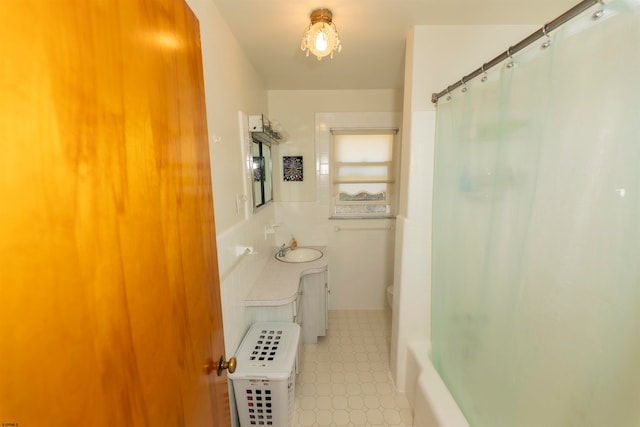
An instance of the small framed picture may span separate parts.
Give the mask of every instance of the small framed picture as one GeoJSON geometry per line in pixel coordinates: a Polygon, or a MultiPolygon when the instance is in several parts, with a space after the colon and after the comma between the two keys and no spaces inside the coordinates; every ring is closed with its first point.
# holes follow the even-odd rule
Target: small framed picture
{"type": "Polygon", "coordinates": [[[297,181],[303,181],[303,156],[283,156],[283,179],[290,182],[297,181]]]}

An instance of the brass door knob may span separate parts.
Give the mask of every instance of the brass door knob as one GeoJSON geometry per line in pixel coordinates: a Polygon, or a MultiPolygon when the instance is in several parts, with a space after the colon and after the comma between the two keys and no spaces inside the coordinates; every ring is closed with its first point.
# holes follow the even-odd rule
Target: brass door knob
{"type": "Polygon", "coordinates": [[[219,362],[215,362],[211,359],[208,359],[203,367],[205,374],[209,374],[214,371],[216,371],[218,376],[221,376],[223,371],[226,369],[230,373],[234,373],[236,369],[237,362],[235,357],[230,357],[229,361],[225,361],[224,356],[220,356],[219,362]]]}

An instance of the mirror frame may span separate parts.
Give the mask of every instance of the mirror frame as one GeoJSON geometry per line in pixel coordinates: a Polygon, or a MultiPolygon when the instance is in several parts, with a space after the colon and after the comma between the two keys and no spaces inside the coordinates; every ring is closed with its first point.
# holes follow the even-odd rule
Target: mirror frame
{"type": "Polygon", "coordinates": [[[273,177],[272,144],[258,137],[253,132],[251,140],[251,163],[252,190],[253,200],[253,213],[257,212],[264,207],[273,202],[273,177]]]}

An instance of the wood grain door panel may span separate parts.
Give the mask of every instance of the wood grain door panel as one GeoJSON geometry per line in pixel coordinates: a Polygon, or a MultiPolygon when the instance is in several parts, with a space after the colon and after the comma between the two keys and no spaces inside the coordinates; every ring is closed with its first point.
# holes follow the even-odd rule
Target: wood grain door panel
{"type": "Polygon", "coordinates": [[[183,1],[124,0],[42,1],[8,0],[0,17],[0,28],[3,62],[0,72],[0,282],[0,422],[31,426],[229,426],[226,376],[205,376],[201,368],[207,357],[216,360],[224,351],[198,21],[183,1]]]}

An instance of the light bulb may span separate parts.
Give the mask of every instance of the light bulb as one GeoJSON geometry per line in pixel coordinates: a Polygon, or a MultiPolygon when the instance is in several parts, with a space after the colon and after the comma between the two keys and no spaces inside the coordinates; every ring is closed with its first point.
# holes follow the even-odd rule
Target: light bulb
{"type": "Polygon", "coordinates": [[[326,36],[323,32],[319,32],[316,38],[315,43],[315,47],[318,51],[322,52],[326,50],[328,45],[328,42],[326,36]]]}

